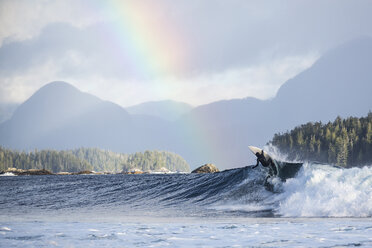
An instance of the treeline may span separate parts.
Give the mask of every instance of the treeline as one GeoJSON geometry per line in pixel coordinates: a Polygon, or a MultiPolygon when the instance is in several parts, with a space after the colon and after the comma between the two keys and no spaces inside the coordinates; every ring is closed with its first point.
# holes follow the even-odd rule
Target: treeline
{"type": "Polygon", "coordinates": [[[164,167],[170,171],[187,172],[191,170],[187,162],[179,155],[171,152],[161,151],[151,151],[139,152],[132,154],[125,154],[93,148],[80,148],[69,151],[80,160],[84,160],[93,166],[95,171],[108,171],[112,172],[125,171],[129,171],[135,169],[139,169],[143,171],[157,171],[164,167]]]}
{"type": "Polygon", "coordinates": [[[9,168],[26,169],[45,169],[55,173],[60,172],[77,172],[87,170],[91,170],[99,172],[114,172],[129,171],[135,169],[139,169],[143,171],[158,171],[163,167],[171,171],[186,172],[190,170],[189,166],[185,160],[175,153],[160,151],[146,151],[142,153],[128,154],[124,154],[93,148],[82,148],[64,151],[47,150],[28,152],[20,152],[0,147],[0,172],[9,168]]]}
{"type": "Polygon", "coordinates": [[[347,167],[360,166],[372,163],[372,112],[369,112],[367,117],[361,118],[356,118],[352,117],[345,119],[337,117],[335,121],[324,124],[320,122],[310,123],[297,127],[291,131],[281,134],[275,134],[271,143],[275,146],[282,152],[288,155],[290,159],[295,159],[324,162],[331,164],[336,164],[340,166],[347,167]]]}

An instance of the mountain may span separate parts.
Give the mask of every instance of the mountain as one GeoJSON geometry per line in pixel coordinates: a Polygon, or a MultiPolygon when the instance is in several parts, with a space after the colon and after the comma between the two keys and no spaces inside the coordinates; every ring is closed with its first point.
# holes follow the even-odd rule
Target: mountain
{"type": "MultiPolygon", "coordinates": [[[[345,44],[326,53],[311,67],[283,84],[274,98],[269,100],[261,100],[250,98],[220,101],[197,107],[187,112],[174,122],[165,119],[173,117],[167,108],[178,104],[160,103],[149,103],[130,109],[135,114],[131,114],[118,105],[103,101],[96,97],[80,91],[67,83],[55,82],[44,86],[29,99],[17,108],[10,120],[0,124],[0,144],[10,148],[27,149],[70,149],[80,147],[97,147],[123,153],[130,153],[147,150],[166,150],[180,154],[194,168],[207,163],[214,163],[219,168],[241,167],[253,163],[254,157],[248,150],[248,145],[263,146],[277,133],[281,133],[309,121],[332,121],[338,114],[342,117],[366,115],[372,108],[372,100],[370,96],[372,89],[372,38],[364,37],[345,44]]],[[[175,112],[179,115],[182,111],[178,108],[175,112]]]]}
{"type": "Polygon", "coordinates": [[[17,104],[0,104],[0,123],[2,123],[11,118],[11,117],[16,109],[19,105],[17,104]]]}
{"type": "Polygon", "coordinates": [[[310,68],[285,83],[279,90],[276,97],[273,100],[272,105],[275,110],[276,118],[284,118],[285,121],[281,122],[281,129],[287,129],[291,128],[295,125],[311,121],[329,121],[334,119],[338,116],[346,117],[351,116],[362,116],[367,114],[372,108],[371,91],[372,93],[372,39],[369,37],[361,37],[330,51],[323,56],[310,68]]]}
{"type": "MultiPolygon", "coordinates": [[[[210,162],[215,163],[220,168],[225,168],[243,166],[253,162],[254,157],[248,152],[247,145],[263,146],[272,138],[274,134],[284,132],[300,124],[310,121],[332,121],[339,115],[343,117],[366,115],[372,108],[372,100],[371,96],[372,88],[372,39],[368,37],[362,37],[340,46],[326,53],[311,67],[283,84],[274,99],[263,101],[251,98],[217,102],[195,108],[191,112],[180,119],[179,123],[191,123],[186,133],[188,137],[200,137],[201,133],[205,137],[203,146],[210,149],[208,156],[198,153],[200,141],[190,144],[190,148],[198,147],[189,154],[197,154],[201,159],[205,158],[210,162]]],[[[183,156],[189,160],[188,156],[183,156]]]]}
{"type": "Polygon", "coordinates": [[[84,146],[101,139],[104,142],[110,143],[108,136],[113,136],[115,131],[120,130],[130,122],[129,114],[121,107],[112,103],[103,101],[92,95],[80,91],[71,85],[64,82],[52,82],[39,90],[26,101],[17,108],[11,119],[7,121],[0,126],[0,136],[2,140],[2,144],[15,148],[21,149],[46,148],[62,148],[84,146]]]}
{"type": "Polygon", "coordinates": [[[68,149],[80,147],[98,147],[115,151],[135,152],[139,150],[153,149],[162,146],[158,135],[162,135],[161,130],[170,130],[166,126],[167,123],[159,119],[151,117],[141,116],[132,117],[125,109],[111,102],[104,101],[92,95],[80,91],[70,84],[63,82],[52,82],[43,87],[17,108],[11,119],[0,125],[0,134],[1,144],[11,148],[31,150],[36,149],[68,149]]]}
{"type": "Polygon", "coordinates": [[[182,102],[178,102],[169,100],[163,101],[157,101],[147,102],[132,106],[125,108],[127,112],[133,115],[145,115],[158,117],[165,120],[173,121],[190,111],[193,107],[190,105],[182,102]]]}
{"type": "Polygon", "coordinates": [[[248,145],[254,145],[263,146],[266,142],[272,138],[271,129],[272,125],[269,101],[264,101],[253,98],[247,98],[243,99],[225,100],[201,106],[194,109],[177,121],[178,125],[183,127],[183,132],[178,132],[183,134],[182,140],[189,140],[189,154],[182,154],[191,164],[195,164],[199,160],[205,162],[210,161],[215,164],[220,168],[242,167],[254,163],[248,158],[252,157],[248,149],[248,145]]]}

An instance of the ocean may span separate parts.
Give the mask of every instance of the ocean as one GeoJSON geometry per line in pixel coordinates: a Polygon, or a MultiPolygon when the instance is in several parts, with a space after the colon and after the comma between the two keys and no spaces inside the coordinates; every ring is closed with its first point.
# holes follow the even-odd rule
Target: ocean
{"type": "Polygon", "coordinates": [[[372,247],[372,167],[366,166],[360,168],[342,169],[326,165],[305,163],[296,176],[283,182],[276,178],[269,179],[274,188],[270,192],[264,185],[266,171],[260,167],[253,169],[245,167],[212,174],[153,174],[131,175],[90,175],[0,176],[0,247],[356,247],[372,247]]]}

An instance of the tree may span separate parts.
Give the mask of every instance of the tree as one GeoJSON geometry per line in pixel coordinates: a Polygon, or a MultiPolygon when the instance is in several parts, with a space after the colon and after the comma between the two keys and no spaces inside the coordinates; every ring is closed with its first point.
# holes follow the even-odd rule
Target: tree
{"type": "Polygon", "coordinates": [[[309,122],[283,134],[275,134],[271,143],[281,151],[288,154],[289,158],[299,158],[305,160],[314,160],[338,165],[347,167],[354,166],[360,166],[372,162],[372,114],[370,111],[367,117],[357,118],[352,117],[345,119],[337,117],[334,122],[329,122],[325,125],[319,122],[315,123],[309,122]]]}

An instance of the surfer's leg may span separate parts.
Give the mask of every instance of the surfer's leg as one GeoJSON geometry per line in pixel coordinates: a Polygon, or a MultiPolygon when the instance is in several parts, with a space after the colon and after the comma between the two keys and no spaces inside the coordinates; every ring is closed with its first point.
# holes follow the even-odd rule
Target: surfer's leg
{"type": "Polygon", "coordinates": [[[265,178],[265,180],[264,184],[266,185],[268,182],[267,181],[269,177],[270,179],[271,175],[270,174],[266,176],[268,177],[265,178]]]}
{"type": "Polygon", "coordinates": [[[272,162],[270,165],[270,175],[274,176],[278,175],[276,167],[272,162]]]}

